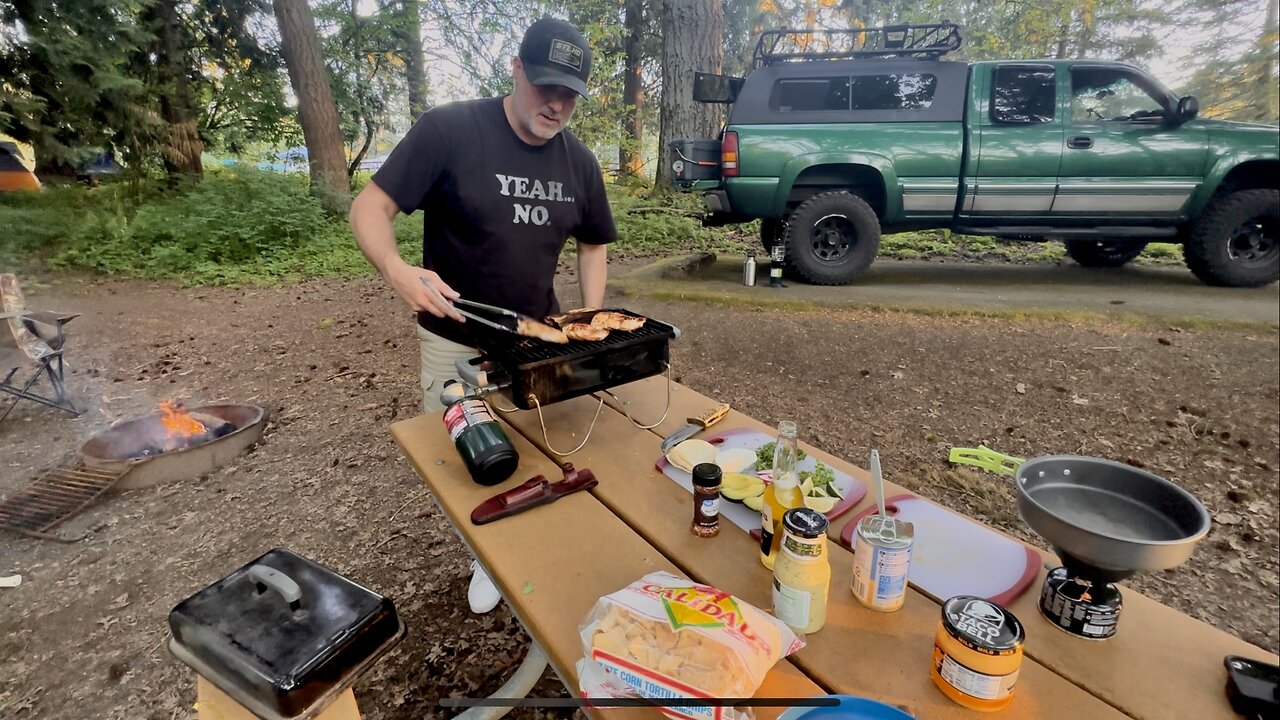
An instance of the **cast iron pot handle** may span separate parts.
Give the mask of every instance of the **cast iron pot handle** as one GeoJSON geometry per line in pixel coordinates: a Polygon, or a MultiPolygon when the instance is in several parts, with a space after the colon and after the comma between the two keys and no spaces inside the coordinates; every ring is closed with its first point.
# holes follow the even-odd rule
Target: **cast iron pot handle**
{"type": "Polygon", "coordinates": [[[278,593],[288,603],[291,610],[297,611],[301,606],[301,591],[299,585],[287,575],[273,568],[261,564],[250,567],[248,573],[249,577],[255,581],[259,595],[265,592],[268,588],[278,593]]]}

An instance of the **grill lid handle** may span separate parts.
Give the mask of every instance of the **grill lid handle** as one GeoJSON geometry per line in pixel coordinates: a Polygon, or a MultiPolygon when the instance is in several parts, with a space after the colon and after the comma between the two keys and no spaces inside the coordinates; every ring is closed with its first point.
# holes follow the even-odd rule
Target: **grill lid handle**
{"type": "Polygon", "coordinates": [[[301,590],[298,584],[286,574],[274,568],[261,564],[256,564],[249,568],[248,575],[256,584],[258,594],[263,594],[269,589],[275,591],[288,603],[291,610],[296,611],[301,608],[301,590]]]}

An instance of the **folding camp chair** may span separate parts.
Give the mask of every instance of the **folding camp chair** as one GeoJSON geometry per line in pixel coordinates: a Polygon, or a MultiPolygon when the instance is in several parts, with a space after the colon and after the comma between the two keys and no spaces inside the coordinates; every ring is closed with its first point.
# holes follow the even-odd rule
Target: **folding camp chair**
{"type": "Polygon", "coordinates": [[[81,414],[69,398],[64,379],[63,353],[65,341],[63,326],[79,315],[30,310],[25,307],[25,301],[15,274],[0,274],[0,376],[0,392],[16,396],[0,416],[1,423],[21,400],[26,399],[77,415],[81,414]],[[39,394],[33,389],[42,376],[46,376],[53,392],[52,398],[39,394]]]}

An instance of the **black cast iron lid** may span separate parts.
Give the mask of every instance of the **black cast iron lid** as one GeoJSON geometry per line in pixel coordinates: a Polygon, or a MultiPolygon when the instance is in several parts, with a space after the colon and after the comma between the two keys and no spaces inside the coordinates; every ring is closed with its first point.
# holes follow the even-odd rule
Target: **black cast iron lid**
{"type": "Polygon", "coordinates": [[[222,690],[251,709],[268,710],[282,717],[297,717],[324,696],[349,685],[364,668],[405,634],[393,602],[310,560],[277,547],[178,604],[168,616],[176,652],[222,690]]]}

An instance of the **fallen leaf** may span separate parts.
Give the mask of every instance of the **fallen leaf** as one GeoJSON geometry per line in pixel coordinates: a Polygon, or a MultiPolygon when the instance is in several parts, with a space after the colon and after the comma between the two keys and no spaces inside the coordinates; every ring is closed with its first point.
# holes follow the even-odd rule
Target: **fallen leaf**
{"type": "Polygon", "coordinates": [[[1081,397],[1077,395],[1072,395],[1072,403],[1080,405],[1089,405],[1089,399],[1081,397]]]}
{"type": "Polygon", "coordinates": [[[126,608],[130,603],[128,593],[124,593],[113,600],[111,605],[108,606],[108,609],[116,610],[126,608]]]}
{"type": "Polygon", "coordinates": [[[1173,343],[1168,339],[1163,337],[1159,337],[1158,342],[1159,344],[1169,346],[1173,343]]]}
{"type": "Polygon", "coordinates": [[[1239,524],[1242,518],[1239,514],[1227,512],[1219,514],[1216,519],[1221,525],[1234,525],[1239,524]]]}
{"type": "Polygon", "coordinates": [[[532,593],[534,590],[534,584],[530,581],[526,581],[523,587],[523,594],[527,595],[532,593]]]}
{"type": "Polygon", "coordinates": [[[1017,383],[1015,387],[1015,391],[1019,394],[1026,394],[1026,385],[1023,383],[1017,383]]]}

